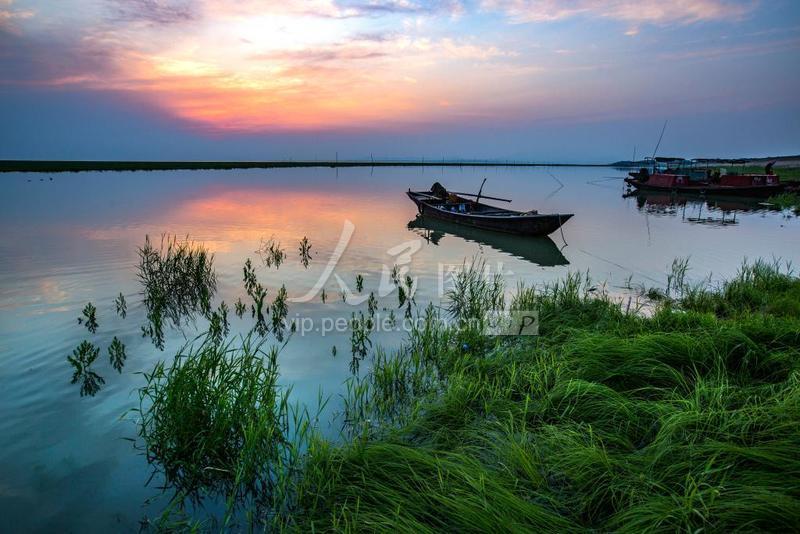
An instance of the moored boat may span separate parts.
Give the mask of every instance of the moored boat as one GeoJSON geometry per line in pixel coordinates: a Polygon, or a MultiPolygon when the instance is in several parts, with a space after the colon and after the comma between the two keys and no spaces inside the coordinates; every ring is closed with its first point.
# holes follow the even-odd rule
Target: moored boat
{"type": "Polygon", "coordinates": [[[521,235],[546,236],[557,230],[574,215],[572,214],[540,214],[535,210],[524,212],[505,209],[481,203],[481,195],[447,192],[437,181],[430,191],[408,191],[407,195],[416,204],[420,214],[469,227],[521,235]],[[460,195],[477,196],[476,200],[467,199],[460,195]]]}
{"type": "MultiPolygon", "coordinates": [[[[638,171],[629,173],[629,177],[624,179],[628,185],[639,190],[652,191],[665,191],[706,195],[728,195],[744,197],[760,197],[765,198],[782,192],[785,187],[780,181],[779,177],[772,173],[772,164],[767,164],[764,174],[741,174],[725,173],[718,175],[709,171],[687,170],[680,167],[674,168],[659,169],[658,164],[661,158],[655,158],[652,173],[645,167],[638,171]]],[[[667,158],[671,161],[686,161],[667,158]]]]}

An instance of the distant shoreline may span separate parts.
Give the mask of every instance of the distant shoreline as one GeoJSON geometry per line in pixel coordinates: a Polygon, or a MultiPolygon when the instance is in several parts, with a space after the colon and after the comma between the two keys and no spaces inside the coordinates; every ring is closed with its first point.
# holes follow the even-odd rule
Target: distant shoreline
{"type": "MultiPolygon", "coordinates": [[[[643,161],[619,161],[611,163],[566,163],[482,160],[426,160],[344,160],[318,161],[306,160],[290,161],[286,160],[264,161],[131,161],[89,160],[0,160],[0,173],[16,172],[49,173],[96,171],[158,171],[181,170],[224,170],[247,169],[298,168],[343,168],[366,167],[518,167],[523,168],[546,167],[616,167],[625,168],[642,166],[643,161]]],[[[731,159],[705,160],[713,164],[756,165],[778,160],[776,167],[790,166],[794,167],[800,165],[800,156],[779,156],[772,158],[731,159]]]]}
{"type": "Polygon", "coordinates": [[[540,163],[536,162],[490,161],[401,161],[244,161],[240,162],[220,161],[56,161],[30,160],[0,160],[0,172],[49,172],[54,173],[65,172],[100,171],[155,171],[178,170],[223,170],[246,169],[295,168],[327,168],[376,167],[609,167],[613,164],[540,163]]]}

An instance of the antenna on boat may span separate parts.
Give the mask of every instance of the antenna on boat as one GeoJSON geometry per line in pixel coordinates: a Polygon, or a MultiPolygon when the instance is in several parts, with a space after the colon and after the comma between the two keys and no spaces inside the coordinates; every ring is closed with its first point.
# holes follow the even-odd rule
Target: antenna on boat
{"type": "Polygon", "coordinates": [[[659,147],[663,138],[668,121],[666,120],[665,120],[661,133],[656,146],[653,153],[653,158],[655,158],[659,147]]]}
{"type": "Polygon", "coordinates": [[[484,178],[479,189],[477,196],[476,203],[479,203],[480,201],[482,190],[487,178],[484,178]]]}

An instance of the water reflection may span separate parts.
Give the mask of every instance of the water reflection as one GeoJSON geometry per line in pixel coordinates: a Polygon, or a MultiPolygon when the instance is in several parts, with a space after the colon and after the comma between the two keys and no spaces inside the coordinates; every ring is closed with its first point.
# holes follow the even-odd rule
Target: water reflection
{"type": "MultiPolygon", "coordinates": [[[[564,188],[549,198],[555,183],[546,170],[443,169],[435,178],[460,189],[480,182],[489,172],[493,191],[514,191],[514,204],[550,212],[576,212],[564,233],[569,246],[558,252],[562,239],[522,239],[458,227],[408,224],[417,212],[403,192],[430,187],[431,169],[382,168],[341,170],[338,178],[326,169],[284,169],[272,171],[65,174],[45,187],[27,182],[29,175],[4,175],[4,193],[0,198],[0,344],[0,494],[0,531],[135,531],[142,516],[158,515],[167,502],[155,488],[165,480],[144,486],[152,472],[143,456],[131,453],[130,439],[137,429],[119,417],[138,404],[135,391],[159,361],[171,358],[199,333],[212,329],[212,337],[247,336],[257,321],[250,315],[253,301],[243,286],[243,266],[249,257],[266,294],[262,306],[266,328],[272,329],[272,304],[284,284],[288,293],[289,319],[298,314],[320,325],[325,318],[367,320],[377,305],[376,320],[394,316],[400,325],[413,296],[421,306],[442,300],[442,269],[478,255],[493,267],[502,262],[511,273],[505,285],[540,284],[562,279],[569,270],[590,271],[594,278],[621,286],[630,276],[654,285],[666,279],[665,269],[675,257],[691,257],[691,274],[732,277],[745,255],[751,258],[778,256],[800,262],[800,219],[769,211],[736,211],[737,231],[722,231],[706,225],[693,225],[690,239],[680,210],[670,216],[652,217],[632,199],[622,200],[622,177],[610,177],[607,169],[579,168],[554,171],[564,188]],[[155,250],[164,232],[200,242],[214,258],[217,285],[208,316],[198,307],[196,321],[177,329],[164,317],[165,350],[157,350],[139,328],[149,323],[138,268],[144,236],[150,234],[155,250]],[[266,266],[255,252],[263,240],[273,236],[288,253],[279,270],[266,266]],[[332,274],[325,273],[346,226],[355,229],[332,274]],[[89,301],[96,309],[97,333],[76,321],[89,301]],[[311,240],[306,252],[314,256],[307,267],[299,249],[304,235],[311,240]],[[87,377],[86,393],[101,387],[93,399],[77,394],[87,377]],[[363,293],[356,292],[357,275],[363,276],[363,293]],[[69,383],[75,370],[80,370],[75,386],[69,383]],[[64,360],[73,355],[77,368],[64,360]],[[85,340],[84,351],[72,352],[85,340]],[[145,509],[141,502],[156,499],[145,509]],[[374,291],[376,303],[366,300],[374,291]]],[[[368,340],[345,332],[298,331],[280,354],[281,386],[293,386],[292,400],[315,407],[320,391],[331,398],[322,424],[342,409],[339,395],[351,374],[351,353],[361,354],[368,340]]],[[[372,352],[402,340],[402,336],[385,330],[371,334],[372,352]]],[[[709,208],[688,204],[687,217],[707,217],[709,208]]],[[[334,425],[325,429],[334,438],[340,429],[334,425]]],[[[373,364],[369,356],[361,369],[373,364]]]]}
{"type": "Polygon", "coordinates": [[[739,221],[737,217],[740,213],[771,212],[780,212],[778,207],[759,199],[726,196],[716,197],[712,195],[700,196],[691,196],[665,192],[652,192],[637,191],[623,195],[624,198],[635,198],[638,210],[649,215],[679,217],[683,222],[721,227],[738,225],[739,221]]]}
{"type": "Polygon", "coordinates": [[[548,266],[569,265],[568,261],[551,238],[545,237],[518,236],[463,226],[419,215],[409,222],[407,227],[434,245],[439,245],[443,237],[447,235],[457,236],[469,241],[488,246],[498,251],[504,252],[542,266],[548,266]]]}

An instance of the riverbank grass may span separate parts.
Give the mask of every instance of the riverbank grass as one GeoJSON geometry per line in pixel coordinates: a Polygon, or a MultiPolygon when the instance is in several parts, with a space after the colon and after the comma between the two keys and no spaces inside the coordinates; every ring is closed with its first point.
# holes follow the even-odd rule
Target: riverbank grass
{"type": "Polygon", "coordinates": [[[441,329],[422,333],[437,348],[411,345],[402,370],[388,360],[377,361],[368,381],[365,417],[374,423],[361,426],[361,435],[341,447],[319,442],[311,447],[304,476],[298,481],[296,510],[286,524],[302,531],[345,530],[455,531],[674,530],[797,530],[800,526],[800,386],[800,310],[781,300],[786,294],[799,295],[800,281],[773,263],[755,262],[718,290],[693,290],[693,300],[672,301],[648,318],[626,312],[579,275],[539,291],[523,288],[516,297],[540,308],[541,337],[487,340],[480,352],[464,348],[460,333],[441,329]],[[380,426],[388,396],[406,405],[404,421],[380,426]],[[417,396],[408,393],[414,383],[424,383],[417,396]],[[387,382],[387,371],[397,378],[387,382]]]}
{"type": "Polygon", "coordinates": [[[405,347],[392,355],[376,349],[369,370],[351,377],[345,390],[342,439],[333,442],[307,430],[292,447],[288,463],[280,440],[289,438],[286,410],[275,385],[274,358],[258,365],[246,345],[242,352],[206,346],[156,370],[143,391],[141,439],[147,444],[149,458],[171,480],[186,479],[187,487],[221,488],[231,502],[242,494],[251,494],[249,520],[272,529],[306,532],[395,530],[401,532],[478,531],[800,531],[800,308],[800,279],[779,263],[754,262],[721,287],[689,286],[680,263],[670,279],[672,287],[646,316],[611,298],[586,275],[572,274],[561,282],[540,288],[519,287],[509,307],[539,311],[539,336],[495,337],[484,335],[470,318],[500,301],[496,279],[481,281],[475,270],[457,277],[445,312],[431,306],[424,310],[405,347]],[[440,313],[449,313],[454,322],[441,322],[440,313]],[[464,301],[471,294],[481,302],[464,301]]]}

